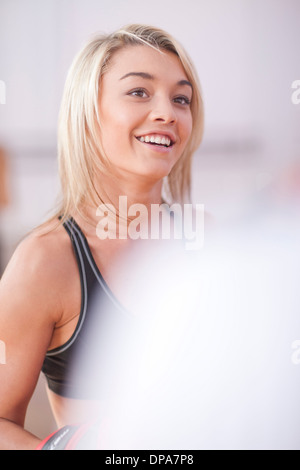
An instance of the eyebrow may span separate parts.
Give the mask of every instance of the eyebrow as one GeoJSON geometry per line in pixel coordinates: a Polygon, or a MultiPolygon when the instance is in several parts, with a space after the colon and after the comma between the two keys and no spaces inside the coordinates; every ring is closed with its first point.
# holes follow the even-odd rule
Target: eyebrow
{"type": "MultiPolygon", "coordinates": [[[[122,80],[131,76],[135,76],[150,80],[154,80],[155,78],[154,76],[148,73],[142,72],[131,72],[124,75],[124,76],[119,79],[122,80]]],[[[186,85],[192,88],[193,89],[192,83],[187,80],[184,79],[177,82],[177,85],[182,86],[186,85]]]]}
{"type": "Polygon", "coordinates": [[[122,80],[128,77],[133,76],[137,76],[145,79],[154,80],[154,76],[148,73],[142,72],[132,72],[128,73],[119,79],[122,80]]]}
{"type": "Polygon", "coordinates": [[[192,83],[190,81],[186,80],[181,80],[176,84],[182,86],[187,85],[193,89],[192,83]]]}

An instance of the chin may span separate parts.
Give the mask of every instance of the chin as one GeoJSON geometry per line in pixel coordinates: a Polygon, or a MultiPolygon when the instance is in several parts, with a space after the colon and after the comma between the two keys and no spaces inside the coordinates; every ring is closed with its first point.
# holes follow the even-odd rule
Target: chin
{"type": "Polygon", "coordinates": [[[161,180],[169,175],[173,167],[174,166],[166,165],[160,165],[162,166],[157,167],[159,166],[149,168],[149,167],[146,168],[139,174],[146,177],[156,182],[161,180]]]}
{"type": "Polygon", "coordinates": [[[136,171],[141,174],[151,177],[157,180],[161,179],[168,176],[177,161],[172,161],[165,159],[152,159],[147,161],[141,162],[138,169],[136,167],[136,171]]]}

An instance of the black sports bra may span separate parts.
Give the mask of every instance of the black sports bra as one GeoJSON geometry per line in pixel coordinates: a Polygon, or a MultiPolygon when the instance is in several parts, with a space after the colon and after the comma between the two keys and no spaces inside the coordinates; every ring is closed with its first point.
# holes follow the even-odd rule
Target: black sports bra
{"type": "Polygon", "coordinates": [[[59,395],[71,398],[88,399],[97,399],[108,391],[114,379],[113,366],[113,360],[117,361],[122,341],[131,318],[130,314],[122,307],[105,282],[92,256],[87,240],[74,219],[70,218],[63,225],[70,237],[78,265],[81,285],[81,308],[78,322],[74,332],[69,340],[61,346],[47,352],[42,368],[50,390],[59,395]],[[113,350],[119,351],[114,357],[113,350]]]}

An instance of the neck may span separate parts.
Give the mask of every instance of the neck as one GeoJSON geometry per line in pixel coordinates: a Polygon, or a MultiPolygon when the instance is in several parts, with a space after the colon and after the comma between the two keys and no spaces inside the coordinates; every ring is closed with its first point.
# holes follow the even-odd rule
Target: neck
{"type": "MultiPolygon", "coordinates": [[[[100,198],[98,207],[91,204],[84,204],[84,210],[82,210],[94,226],[94,222],[99,222],[99,214],[98,209],[102,207],[103,212],[105,205],[112,205],[116,210],[118,222],[127,225],[131,219],[130,214],[128,217],[127,209],[136,204],[140,204],[147,210],[142,213],[150,215],[152,204],[162,204],[162,178],[158,181],[146,181],[142,178],[132,177],[126,174],[126,178],[118,176],[102,175],[95,183],[95,187],[100,198]]],[[[105,217],[110,217],[106,213],[105,217]]],[[[109,215],[114,217],[113,213],[109,215]]]]}
{"type": "Polygon", "coordinates": [[[126,196],[128,205],[132,205],[138,203],[149,207],[153,204],[160,204],[162,201],[162,180],[156,181],[151,181],[136,177],[132,178],[127,175],[124,179],[119,176],[105,176],[101,176],[101,180],[96,182],[96,188],[103,202],[113,204],[116,208],[118,205],[120,196],[126,196]]]}

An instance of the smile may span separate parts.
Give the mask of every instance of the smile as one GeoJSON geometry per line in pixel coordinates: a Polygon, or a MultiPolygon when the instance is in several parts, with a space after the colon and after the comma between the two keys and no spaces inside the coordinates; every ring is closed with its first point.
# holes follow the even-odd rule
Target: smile
{"type": "Polygon", "coordinates": [[[136,137],[140,142],[147,143],[155,145],[167,147],[171,147],[174,143],[168,136],[162,135],[152,134],[148,134],[150,135],[147,135],[136,137]]]}

